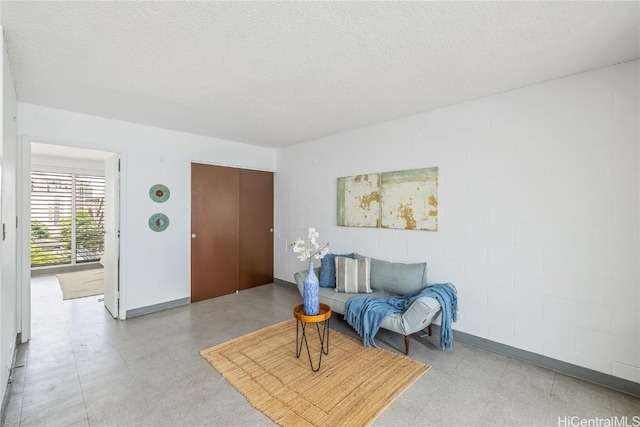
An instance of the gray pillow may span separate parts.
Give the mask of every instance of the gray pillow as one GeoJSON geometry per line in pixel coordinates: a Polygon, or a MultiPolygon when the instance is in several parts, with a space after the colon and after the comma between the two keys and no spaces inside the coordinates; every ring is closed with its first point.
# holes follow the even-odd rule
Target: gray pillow
{"type": "Polygon", "coordinates": [[[346,293],[371,293],[370,282],[370,259],[365,257],[354,259],[346,257],[335,256],[336,282],[336,287],[334,291],[346,293]]]}
{"type": "Polygon", "coordinates": [[[337,254],[327,253],[321,260],[321,266],[319,276],[319,287],[334,288],[336,287],[336,278],[335,257],[345,257],[353,259],[356,257],[356,253],[346,254],[337,254]]]}
{"type": "Polygon", "coordinates": [[[389,262],[372,258],[371,257],[370,278],[371,290],[379,290],[398,295],[415,295],[422,291],[427,285],[427,269],[426,263],[413,263],[409,264],[389,262]]]}

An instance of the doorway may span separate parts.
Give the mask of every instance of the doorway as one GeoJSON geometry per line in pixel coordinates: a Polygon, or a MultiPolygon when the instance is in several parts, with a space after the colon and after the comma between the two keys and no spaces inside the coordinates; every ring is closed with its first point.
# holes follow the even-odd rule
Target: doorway
{"type": "MultiPolygon", "coordinates": [[[[110,152],[33,142],[29,144],[28,167],[28,173],[22,173],[24,183],[22,193],[29,206],[23,205],[24,217],[31,216],[30,230],[23,230],[23,242],[29,242],[29,258],[26,263],[34,276],[52,278],[48,283],[56,283],[60,288],[44,294],[59,296],[64,299],[91,298],[105,308],[110,317],[118,317],[119,268],[119,154],[110,152]]],[[[23,308],[27,313],[23,318],[27,323],[32,320],[31,310],[43,305],[32,304],[31,287],[23,295],[23,308]]]]}

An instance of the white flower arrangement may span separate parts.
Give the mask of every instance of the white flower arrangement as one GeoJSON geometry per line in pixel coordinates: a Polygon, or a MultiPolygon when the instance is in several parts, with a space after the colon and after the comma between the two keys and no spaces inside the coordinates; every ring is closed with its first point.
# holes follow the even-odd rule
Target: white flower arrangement
{"type": "Polygon", "coordinates": [[[321,248],[317,242],[319,234],[314,228],[308,228],[308,235],[309,243],[307,246],[304,241],[299,238],[289,245],[300,261],[310,261],[312,258],[317,259],[322,259],[325,255],[329,253],[329,242],[322,247],[321,248]]]}

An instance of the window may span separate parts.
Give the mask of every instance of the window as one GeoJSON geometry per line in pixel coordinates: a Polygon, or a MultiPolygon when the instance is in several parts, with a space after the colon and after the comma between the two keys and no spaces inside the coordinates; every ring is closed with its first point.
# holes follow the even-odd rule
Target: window
{"type": "Polygon", "coordinates": [[[104,248],[104,176],[74,173],[46,172],[33,171],[31,175],[31,267],[71,264],[93,261],[97,261],[101,258],[104,248]]]}

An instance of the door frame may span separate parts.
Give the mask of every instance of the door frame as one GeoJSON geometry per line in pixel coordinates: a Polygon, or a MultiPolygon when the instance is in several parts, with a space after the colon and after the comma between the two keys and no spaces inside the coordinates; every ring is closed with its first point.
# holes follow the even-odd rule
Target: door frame
{"type": "Polygon", "coordinates": [[[21,343],[27,342],[31,337],[31,288],[30,283],[31,279],[30,256],[30,230],[31,226],[30,215],[30,185],[31,163],[31,140],[21,135],[18,139],[17,184],[18,188],[17,193],[17,215],[19,219],[19,224],[17,240],[18,252],[17,256],[18,270],[17,303],[17,329],[21,343]],[[28,211],[29,215],[25,215],[28,211]]]}
{"type": "Polygon", "coordinates": [[[102,259],[102,263],[104,270],[104,296],[103,300],[104,306],[114,318],[118,318],[120,314],[120,300],[119,296],[120,292],[120,216],[119,204],[120,200],[120,153],[112,153],[110,157],[104,160],[105,196],[105,208],[104,223],[104,249],[102,259]],[[110,193],[113,193],[113,206],[108,206],[106,202],[110,193]],[[109,248],[113,250],[113,254],[109,254],[107,250],[109,248]],[[115,182],[110,182],[112,178],[115,182]],[[110,229],[111,224],[114,228],[110,229]]]}

